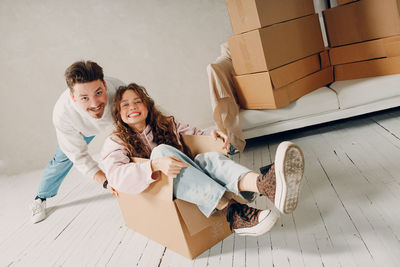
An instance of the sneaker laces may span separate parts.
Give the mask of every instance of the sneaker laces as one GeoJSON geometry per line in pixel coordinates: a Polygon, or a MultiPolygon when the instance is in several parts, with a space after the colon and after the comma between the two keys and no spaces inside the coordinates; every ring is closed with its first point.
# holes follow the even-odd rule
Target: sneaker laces
{"type": "Polygon", "coordinates": [[[258,214],[257,209],[252,208],[244,204],[243,205],[238,203],[234,203],[229,206],[226,218],[227,220],[230,224],[230,229],[232,232],[233,223],[235,214],[238,214],[241,219],[247,221],[251,221],[251,220],[256,218],[257,214],[258,214]]]}
{"type": "Polygon", "coordinates": [[[31,207],[33,214],[34,215],[35,215],[41,212],[42,212],[43,208],[42,206],[44,201],[40,202],[40,203],[36,201],[32,204],[31,203],[31,207]]]}

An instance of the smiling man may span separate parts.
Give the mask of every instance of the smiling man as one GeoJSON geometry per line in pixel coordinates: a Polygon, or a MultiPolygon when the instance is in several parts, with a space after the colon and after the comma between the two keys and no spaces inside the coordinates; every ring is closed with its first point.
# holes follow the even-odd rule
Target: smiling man
{"type": "Polygon", "coordinates": [[[111,108],[116,89],[124,83],[116,79],[104,77],[102,68],[94,62],[90,61],[78,61],[73,64],[66,70],[65,75],[66,81],[69,88],[62,93],[55,105],[53,112],[53,123],[55,127],[58,143],[58,147],[55,155],[45,169],[42,178],[37,195],[30,206],[32,213],[31,219],[34,224],[46,218],[46,199],[56,195],[61,184],[67,174],[74,164],[79,171],[88,176],[94,179],[114,195],[117,193],[108,185],[106,176],[99,167],[97,162],[92,158],[88,152],[88,145],[95,136],[100,133],[111,129],[113,122],[111,112],[111,108]]]}

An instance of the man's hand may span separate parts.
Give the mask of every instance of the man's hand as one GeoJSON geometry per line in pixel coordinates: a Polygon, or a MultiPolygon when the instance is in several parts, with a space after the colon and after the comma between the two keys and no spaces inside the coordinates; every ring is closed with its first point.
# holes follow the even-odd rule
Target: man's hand
{"type": "Polygon", "coordinates": [[[222,132],[218,130],[213,130],[212,133],[212,135],[216,141],[219,137],[223,142],[224,143],[222,148],[226,151],[229,152],[229,148],[230,144],[227,135],[222,132]]]}
{"type": "Polygon", "coordinates": [[[117,191],[108,184],[107,183],[107,188],[113,196],[118,197],[119,195],[117,191]]]}
{"type": "MultiPolygon", "coordinates": [[[[94,176],[94,180],[101,184],[103,186],[104,183],[107,179],[103,171],[99,170],[94,176]]],[[[107,187],[107,188],[113,196],[118,196],[118,192],[108,184],[107,187]]]]}
{"type": "Polygon", "coordinates": [[[153,171],[160,171],[164,173],[166,175],[171,178],[176,178],[177,174],[178,175],[182,168],[190,166],[189,165],[189,163],[184,162],[177,158],[178,157],[170,156],[166,156],[164,157],[158,158],[151,160],[151,166],[153,171]]]}

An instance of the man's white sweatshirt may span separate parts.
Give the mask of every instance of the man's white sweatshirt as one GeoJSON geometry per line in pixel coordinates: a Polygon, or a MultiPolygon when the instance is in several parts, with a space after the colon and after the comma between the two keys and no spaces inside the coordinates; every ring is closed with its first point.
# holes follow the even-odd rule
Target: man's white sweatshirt
{"type": "Polygon", "coordinates": [[[64,153],[73,163],[80,172],[93,178],[94,174],[100,170],[98,164],[91,156],[88,152],[88,146],[82,136],[90,137],[107,131],[111,131],[113,125],[113,121],[111,113],[112,106],[116,90],[120,86],[125,84],[115,78],[105,77],[104,79],[107,86],[107,103],[102,118],[98,119],[94,118],[76,104],[72,99],[70,95],[70,89],[66,89],[61,95],[55,105],[53,112],[53,123],[55,127],[59,146],[64,153]]]}

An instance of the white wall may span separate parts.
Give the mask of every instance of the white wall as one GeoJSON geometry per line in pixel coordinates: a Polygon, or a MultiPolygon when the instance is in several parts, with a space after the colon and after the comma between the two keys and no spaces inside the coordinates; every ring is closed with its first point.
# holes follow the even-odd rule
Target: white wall
{"type": "MultiPolygon", "coordinates": [[[[206,65],[212,62],[219,54],[219,44],[232,34],[230,23],[224,0],[71,0],[67,1],[55,0],[0,0],[0,7],[0,147],[0,174],[11,174],[44,167],[51,158],[55,150],[57,142],[51,120],[52,108],[59,95],[66,87],[63,75],[66,68],[75,61],[83,59],[90,59],[99,63],[104,69],[106,75],[116,77],[127,83],[134,81],[145,86],[159,105],[179,119],[201,127],[212,126],[212,121],[206,70],[206,65]]],[[[96,139],[91,147],[91,152],[97,152],[102,144],[102,136],[96,139]]],[[[324,0],[314,0],[317,11],[326,5],[324,0]]]]}
{"type": "MultiPolygon", "coordinates": [[[[0,90],[0,173],[10,174],[44,167],[55,152],[56,139],[51,120],[52,108],[59,95],[66,87],[63,75],[66,68],[76,60],[89,59],[96,61],[103,67],[106,75],[117,77],[126,82],[134,81],[147,87],[156,102],[179,119],[201,127],[213,125],[210,109],[206,65],[212,62],[219,54],[219,46],[232,32],[224,0],[142,0],[71,0],[67,1],[53,0],[0,0],[0,71],[1,75],[0,90]]],[[[96,151],[101,144],[100,140],[92,149],[96,151]]]]}

